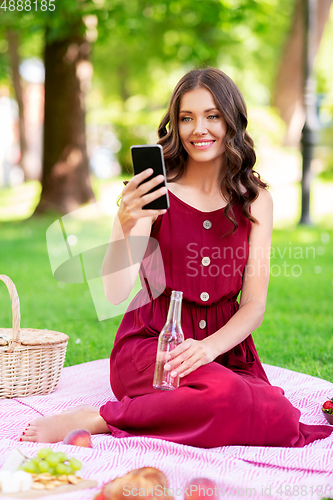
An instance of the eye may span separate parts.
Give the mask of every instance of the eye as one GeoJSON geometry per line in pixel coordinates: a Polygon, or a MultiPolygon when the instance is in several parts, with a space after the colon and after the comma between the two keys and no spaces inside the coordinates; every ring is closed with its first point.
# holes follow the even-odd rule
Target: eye
{"type": "Polygon", "coordinates": [[[219,115],[209,115],[207,118],[210,120],[218,119],[219,117],[219,115]]]}
{"type": "Polygon", "coordinates": [[[185,116],[181,118],[181,121],[184,122],[189,122],[191,119],[191,117],[185,116]]]}

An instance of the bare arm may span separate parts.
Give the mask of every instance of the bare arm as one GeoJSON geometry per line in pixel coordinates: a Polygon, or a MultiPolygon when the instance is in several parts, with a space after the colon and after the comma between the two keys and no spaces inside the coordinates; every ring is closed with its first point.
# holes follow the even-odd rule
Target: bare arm
{"type": "Polygon", "coordinates": [[[224,326],[211,335],[201,341],[190,339],[186,340],[170,353],[171,360],[166,369],[172,370],[176,366],[182,363],[172,375],[186,376],[200,366],[210,362],[220,355],[228,351],[241,342],[257,328],[262,324],[265,309],[269,277],[270,250],[272,231],[272,199],[270,193],[265,190],[260,190],[260,194],[251,207],[252,215],[258,220],[259,224],[253,224],[249,238],[250,250],[244,276],[239,309],[224,326]]]}
{"type": "Polygon", "coordinates": [[[165,186],[152,193],[146,194],[151,189],[162,182],[164,176],[158,176],[140,186],[139,185],[143,180],[151,175],[153,169],[147,169],[139,174],[135,175],[123,190],[119,209],[115,218],[109,245],[103,262],[102,271],[104,289],[107,299],[113,304],[119,304],[127,299],[135,283],[143,256],[146,250],[151,230],[152,220],[160,214],[164,214],[167,210],[143,210],[143,206],[156,199],[166,192],[165,186]]]}

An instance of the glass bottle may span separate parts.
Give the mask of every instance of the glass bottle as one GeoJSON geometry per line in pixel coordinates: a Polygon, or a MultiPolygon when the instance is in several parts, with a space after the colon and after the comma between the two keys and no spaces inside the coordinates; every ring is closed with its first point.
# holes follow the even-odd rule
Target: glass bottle
{"type": "Polygon", "coordinates": [[[179,376],[175,377],[170,376],[172,370],[164,371],[164,365],[169,361],[168,353],[184,341],[184,337],[181,326],[181,310],[183,293],[179,291],[172,291],[170,303],[166,323],[159,335],[158,348],[157,353],[153,387],[157,389],[168,390],[176,389],[179,385],[179,376]]]}

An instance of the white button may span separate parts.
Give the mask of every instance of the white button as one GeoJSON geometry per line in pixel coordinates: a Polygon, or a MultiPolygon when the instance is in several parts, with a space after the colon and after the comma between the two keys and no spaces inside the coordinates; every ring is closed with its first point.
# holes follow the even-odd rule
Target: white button
{"type": "Polygon", "coordinates": [[[205,220],[203,223],[203,227],[206,229],[210,229],[212,226],[212,224],[210,220],[205,220]]]}
{"type": "Polygon", "coordinates": [[[206,301],[210,300],[209,299],[209,294],[206,292],[202,292],[200,295],[200,299],[205,302],[206,301]]]}
{"type": "Polygon", "coordinates": [[[210,258],[208,257],[203,257],[202,261],[201,261],[203,266],[208,266],[210,263],[210,258]]]}
{"type": "Polygon", "coordinates": [[[200,329],[204,329],[206,326],[206,321],[204,320],[200,320],[199,325],[199,327],[200,329]]]}

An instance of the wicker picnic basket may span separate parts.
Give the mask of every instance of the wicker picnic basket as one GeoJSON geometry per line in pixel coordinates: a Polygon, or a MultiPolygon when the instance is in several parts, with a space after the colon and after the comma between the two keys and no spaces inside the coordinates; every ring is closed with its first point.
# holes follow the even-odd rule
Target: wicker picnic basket
{"type": "Polygon", "coordinates": [[[55,389],[59,381],[64,362],[69,337],[62,333],[54,331],[32,329],[28,328],[20,329],[20,309],[19,300],[16,288],[11,279],[5,275],[0,275],[0,280],[6,284],[11,298],[12,310],[12,328],[0,328],[0,398],[11,398],[50,393],[55,389]]]}

